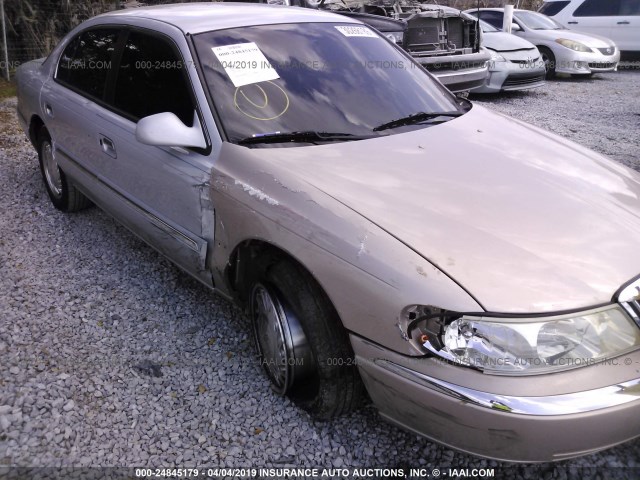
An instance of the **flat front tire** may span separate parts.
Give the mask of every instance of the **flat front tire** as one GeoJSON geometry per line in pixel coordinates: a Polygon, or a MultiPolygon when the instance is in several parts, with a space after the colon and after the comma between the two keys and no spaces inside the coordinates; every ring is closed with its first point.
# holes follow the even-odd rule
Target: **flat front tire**
{"type": "Polygon", "coordinates": [[[79,191],[75,187],[67,178],[57,163],[51,137],[46,127],[41,127],[37,137],[37,147],[40,167],[45,187],[51,201],[56,208],[64,212],[74,212],[85,208],[91,205],[91,202],[79,191]]]}
{"type": "Polygon", "coordinates": [[[325,293],[307,271],[292,261],[276,259],[261,268],[251,283],[250,294],[250,313],[259,360],[277,393],[288,396],[302,408],[320,419],[329,419],[354,409],[361,403],[364,388],[361,382],[347,334],[335,310],[325,293]]]}

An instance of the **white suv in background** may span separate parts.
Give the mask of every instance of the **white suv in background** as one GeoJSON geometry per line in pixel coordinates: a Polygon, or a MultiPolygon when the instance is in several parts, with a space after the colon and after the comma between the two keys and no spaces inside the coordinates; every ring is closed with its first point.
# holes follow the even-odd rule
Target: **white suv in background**
{"type": "Polygon", "coordinates": [[[640,56],[640,0],[546,0],[539,11],[552,18],[558,22],[571,29],[599,35],[612,39],[621,51],[625,52],[625,56],[640,56]]]}

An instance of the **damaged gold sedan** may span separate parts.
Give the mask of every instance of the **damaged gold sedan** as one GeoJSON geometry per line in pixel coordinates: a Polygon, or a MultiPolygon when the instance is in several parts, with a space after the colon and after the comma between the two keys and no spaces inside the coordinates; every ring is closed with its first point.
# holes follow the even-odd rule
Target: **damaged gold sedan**
{"type": "Polygon", "coordinates": [[[561,460],[603,449],[640,435],[640,280],[640,178],[636,172],[554,135],[456,98],[407,54],[370,27],[331,13],[284,7],[208,3],[133,9],[99,16],[80,25],[46,59],[22,65],[18,73],[18,114],[24,128],[38,151],[45,185],[55,207],[71,212],[95,203],[210,289],[241,303],[250,313],[259,359],[276,391],[321,418],[334,417],[358,406],[366,391],[386,419],[436,441],[476,455],[515,461],[561,460]]]}

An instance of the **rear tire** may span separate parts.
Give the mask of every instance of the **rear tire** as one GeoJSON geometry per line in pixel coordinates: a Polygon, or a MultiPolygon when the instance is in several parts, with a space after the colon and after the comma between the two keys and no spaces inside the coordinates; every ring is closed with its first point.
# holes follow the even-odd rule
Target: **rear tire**
{"type": "Polygon", "coordinates": [[[91,205],[91,202],[79,191],[75,187],[68,179],[57,163],[50,135],[47,129],[43,126],[39,130],[37,138],[37,147],[40,167],[45,187],[51,201],[56,208],[64,212],[73,212],[81,210],[91,205]]]}
{"type": "Polygon", "coordinates": [[[545,47],[538,47],[545,65],[546,73],[546,79],[551,79],[555,77],[556,73],[556,59],[554,54],[549,48],[545,47]]]}
{"type": "Polygon", "coordinates": [[[255,341],[260,361],[276,392],[281,395],[286,395],[302,408],[318,419],[330,419],[357,408],[362,402],[364,390],[347,334],[341,323],[337,313],[322,289],[306,270],[293,262],[272,256],[263,266],[259,266],[249,289],[250,312],[255,341]]]}

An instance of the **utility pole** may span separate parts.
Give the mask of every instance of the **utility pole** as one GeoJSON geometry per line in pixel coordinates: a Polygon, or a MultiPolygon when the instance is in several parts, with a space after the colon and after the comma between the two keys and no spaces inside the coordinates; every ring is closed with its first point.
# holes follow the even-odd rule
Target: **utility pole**
{"type": "Polygon", "coordinates": [[[10,81],[10,73],[8,53],[7,38],[6,24],[5,19],[4,0],[0,0],[0,11],[1,21],[3,40],[3,48],[5,68],[5,72],[7,81],[10,81]]]}

